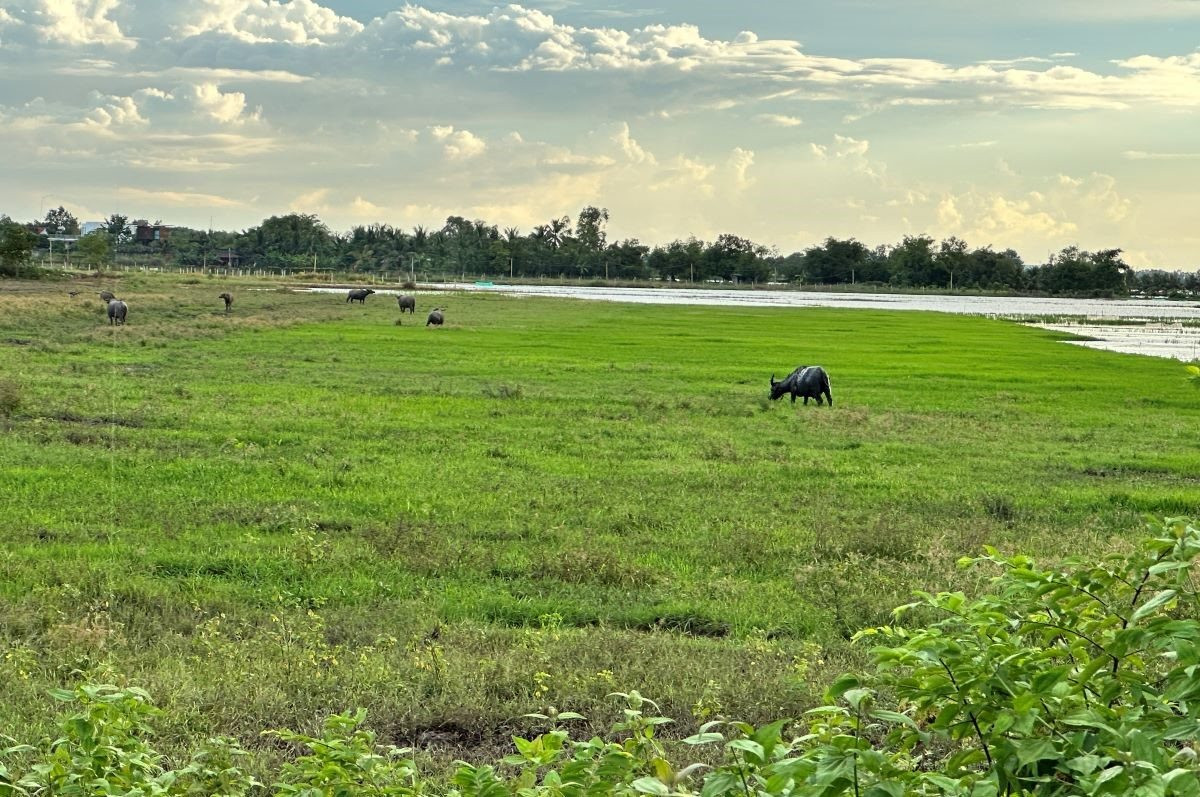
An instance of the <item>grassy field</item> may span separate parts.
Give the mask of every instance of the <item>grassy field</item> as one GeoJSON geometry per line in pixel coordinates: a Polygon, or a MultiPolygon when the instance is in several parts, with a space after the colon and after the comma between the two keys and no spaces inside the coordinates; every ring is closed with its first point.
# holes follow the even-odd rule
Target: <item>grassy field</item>
{"type": "Polygon", "coordinates": [[[85,295],[69,299],[64,284],[3,284],[0,350],[0,731],[29,740],[52,727],[46,688],[90,679],[146,687],[166,710],[159,747],[176,751],[211,733],[234,734],[266,760],[283,753],[260,730],[285,726],[312,731],[328,713],[363,705],[384,741],[421,746],[436,758],[492,756],[529,710],[570,706],[603,728],[616,710],[604,695],[633,688],[657,699],[684,733],[717,714],[761,721],[803,712],[835,673],[856,666],[865,653],[846,640],[860,626],[883,623],[914,589],[975,588],[953,563],[987,544],[1049,558],[1119,549],[1140,535],[1143,516],[1194,513],[1200,501],[1199,398],[1176,363],[1067,346],[1053,333],[1000,321],[912,312],[643,306],[474,295],[423,296],[401,326],[391,296],[349,306],[340,295],[299,294],[268,285],[234,284],[235,311],[226,317],[216,296],[229,282],[128,276],[118,281],[74,283],[85,295]],[[831,374],[835,408],[768,402],[767,381],[802,363],[822,363],[831,374]],[[93,291],[112,286],[130,305],[129,326],[110,329],[93,291]],[[424,309],[447,306],[446,328],[424,328],[424,309]]]}

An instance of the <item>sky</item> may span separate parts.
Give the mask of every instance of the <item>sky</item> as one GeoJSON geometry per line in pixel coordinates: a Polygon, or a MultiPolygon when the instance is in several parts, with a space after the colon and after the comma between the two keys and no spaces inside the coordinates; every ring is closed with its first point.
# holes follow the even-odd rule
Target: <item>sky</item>
{"type": "Polygon", "coordinates": [[[1132,267],[1200,269],[1200,0],[907,0],[754,0],[742,4],[704,0],[526,0],[522,3],[366,0],[0,0],[0,213],[30,221],[61,204],[85,222],[116,213],[197,228],[244,230],[275,214],[314,213],[336,232],[371,223],[437,229],[453,214],[523,231],[592,204],[610,210],[609,240],[635,238],[648,245],[734,233],[787,254],[834,238],[896,244],[906,235],[957,236],[973,247],[1014,248],[1030,264],[1073,244],[1087,250],[1121,248],[1132,267]]]}

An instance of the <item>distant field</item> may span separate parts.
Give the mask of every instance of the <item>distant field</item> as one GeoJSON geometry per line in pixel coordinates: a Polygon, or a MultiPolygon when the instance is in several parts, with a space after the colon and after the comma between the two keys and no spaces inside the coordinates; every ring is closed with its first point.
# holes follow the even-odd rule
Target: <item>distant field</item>
{"type": "Polygon", "coordinates": [[[328,713],[363,705],[385,741],[419,744],[442,758],[504,747],[521,714],[550,704],[583,712],[602,728],[612,716],[606,693],[634,688],[658,700],[684,733],[717,713],[757,721],[795,715],[811,705],[832,673],[855,666],[865,653],[845,640],[860,626],[883,623],[914,588],[972,587],[953,562],[987,544],[1047,557],[1105,552],[1139,536],[1142,516],[1194,513],[1200,504],[1200,398],[1175,362],[1062,346],[1059,334],[999,321],[913,312],[644,306],[477,295],[422,296],[402,326],[391,296],[348,306],[342,298],[233,284],[235,311],[227,318],[217,297],[227,282],[128,277],[71,299],[64,284],[0,286],[0,685],[0,732],[28,739],[51,727],[46,689],[84,678],[145,686],[166,710],[159,747],[178,750],[211,733],[235,734],[266,757],[275,753],[258,731],[283,726],[311,729],[328,713]],[[830,371],[834,408],[767,402],[767,381],[805,362],[830,371]],[[94,291],[111,285],[130,305],[129,326],[110,330],[94,291]],[[425,329],[424,314],[434,302],[447,308],[445,328],[425,329]]]}

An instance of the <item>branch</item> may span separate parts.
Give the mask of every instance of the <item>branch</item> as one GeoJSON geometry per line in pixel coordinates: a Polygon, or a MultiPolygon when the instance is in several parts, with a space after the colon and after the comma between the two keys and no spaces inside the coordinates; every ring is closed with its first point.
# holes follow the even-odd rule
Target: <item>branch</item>
{"type": "MultiPolygon", "coordinates": [[[[988,745],[973,711],[968,707],[967,714],[972,724],[979,739],[989,767],[990,768],[994,766],[988,745]]],[[[939,657],[938,662],[942,665],[956,690],[960,690],[953,673],[946,663],[939,657]]],[[[965,699],[963,701],[964,705],[968,705],[965,699]]]]}

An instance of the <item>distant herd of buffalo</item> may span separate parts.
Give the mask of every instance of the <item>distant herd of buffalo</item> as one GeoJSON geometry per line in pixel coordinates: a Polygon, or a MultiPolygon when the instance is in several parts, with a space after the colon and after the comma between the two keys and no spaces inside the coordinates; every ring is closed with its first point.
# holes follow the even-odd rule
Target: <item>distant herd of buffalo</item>
{"type": "MultiPolygon", "coordinates": [[[[112,292],[106,290],[99,293],[100,300],[107,305],[107,314],[111,325],[125,325],[128,313],[128,305],[124,301],[117,299],[112,292]]],[[[366,297],[375,293],[373,289],[351,289],[347,296],[347,303],[357,302],[365,304],[366,297]]],[[[415,297],[408,295],[400,295],[397,299],[400,312],[415,313],[416,303],[415,297]]],[[[444,308],[434,308],[427,316],[427,326],[442,326],[444,322],[444,308]]],[[[230,292],[221,292],[217,298],[223,300],[226,313],[232,312],[233,296],[230,292]]],[[[72,291],[68,294],[72,297],[78,295],[79,291],[72,291]]]]}
{"type": "MultiPolygon", "coordinates": [[[[797,368],[782,380],[776,380],[773,373],[770,379],[770,400],[777,400],[790,393],[793,405],[797,398],[802,398],[806,406],[811,397],[820,405],[824,404],[833,405],[828,374],[821,366],[802,365],[797,368]]],[[[110,325],[125,325],[128,313],[128,305],[108,290],[99,292],[99,296],[106,304],[110,325]]],[[[416,300],[412,295],[399,295],[397,301],[400,313],[415,314],[416,300]]],[[[372,289],[359,288],[350,290],[347,295],[346,303],[358,302],[364,304],[367,297],[375,293],[372,289]]],[[[426,326],[442,326],[444,322],[443,308],[435,308],[428,314],[426,326]]],[[[232,311],[233,295],[224,291],[216,297],[222,299],[227,313],[232,311]]],[[[70,292],[73,297],[78,292],[70,292]]]]}

